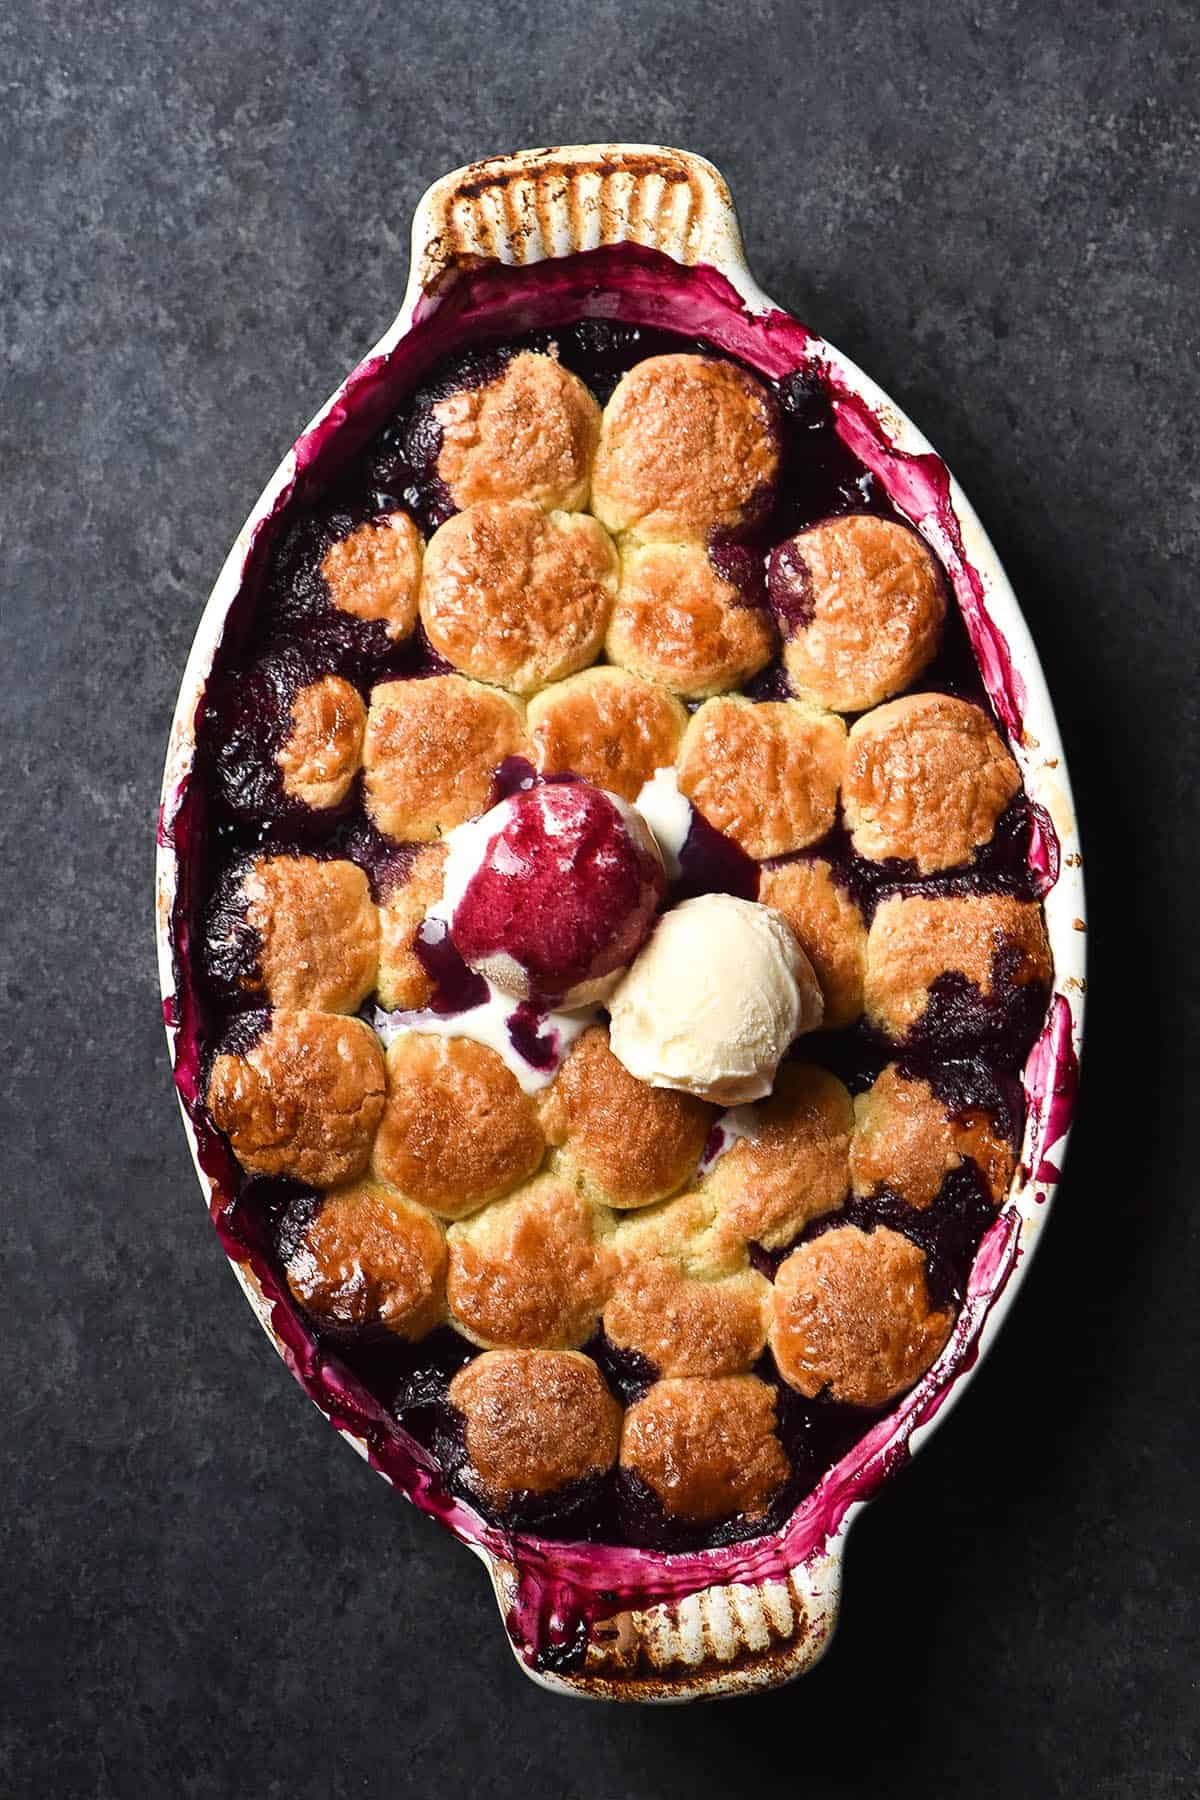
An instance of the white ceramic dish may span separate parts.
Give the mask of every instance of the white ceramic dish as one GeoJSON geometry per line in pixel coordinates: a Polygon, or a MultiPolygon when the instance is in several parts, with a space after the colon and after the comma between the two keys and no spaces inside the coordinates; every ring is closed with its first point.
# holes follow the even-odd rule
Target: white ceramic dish
{"type": "Polygon", "coordinates": [[[427,362],[501,319],[509,332],[582,315],[634,318],[706,337],[776,375],[803,361],[819,364],[832,386],[839,432],[938,551],[952,579],[990,696],[1008,732],[1041,821],[1033,859],[1044,875],[1046,918],[1056,969],[1051,1012],[1024,1072],[1029,1111],[1020,1167],[1009,1199],[981,1246],[955,1333],[936,1366],[820,1483],[778,1533],[724,1549],[677,1556],[546,1543],[499,1532],[438,1491],[436,1473],[415,1446],[394,1446],[376,1430],[351,1390],[314,1365],[281,1297],[250,1260],[232,1265],[265,1330],[309,1392],[351,1442],[421,1507],[439,1517],[486,1562],[520,1664],[547,1687],[604,1698],[662,1700],[733,1694],[777,1684],[810,1668],[826,1647],[836,1618],[846,1534],[862,1504],[959,1398],[1017,1291],[1055,1191],[1073,1103],[1084,999],[1084,901],[1076,821],[1057,728],[1036,653],[1010,585],[969,503],[915,427],[851,362],[788,318],[755,284],[743,256],[736,217],[722,176],[702,158],[659,147],[595,146],[529,152],[475,164],[437,181],[416,210],[410,283],[397,321],[322,409],[275,472],[234,544],[200,621],[180,692],[165,768],[159,841],[157,927],[164,1014],[189,1140],[210,1211],[220,1216],[220,1170],[203,1142],[186,995],[187,806],[198,716],[221,637],[263,528],[331,462],[368,437],[427,362]]]}

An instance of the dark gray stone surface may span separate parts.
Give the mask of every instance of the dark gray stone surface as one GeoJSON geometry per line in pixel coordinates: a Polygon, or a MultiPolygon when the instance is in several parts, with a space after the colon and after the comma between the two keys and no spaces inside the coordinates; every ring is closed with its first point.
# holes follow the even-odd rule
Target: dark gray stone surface
{"type": "Polygon", "coordinates": [[[0,1792],[14,1796],[669,1796],[727,1792],[1181,1799],[1198,1791],[1196,1048],[1196,211],[1200,35],[1195,8],[986,0],[967,7],[599,0],[588,8],[463,4],[63,4],[13,0],[0,16],[1,305],[0,512],[4,558],[3,950],[4,1499],[0,1792]],[[541,1695],[515,1671],[479,1567],[358,1465],[271,1356],[222,1263],[190,1173],[170,1091],[153,972],[150,893],[156,785],[172,702],[204,593],[277,454],[396,309],[412,206],[429,180],[473,156],[532,143],[612,137],[694,146],[728,172],[763,284],[862,362],[928,430],[971,492],[1022,594],[1059,706],[1082,806],[1094,921],[1090,1056],[1075,1155],[1044,1250],[1001,1344],[953,1421],[854,1532],[840,1640],[801,1687],[734,1707],[642,1714],[576,1707],[541,1695]]]}

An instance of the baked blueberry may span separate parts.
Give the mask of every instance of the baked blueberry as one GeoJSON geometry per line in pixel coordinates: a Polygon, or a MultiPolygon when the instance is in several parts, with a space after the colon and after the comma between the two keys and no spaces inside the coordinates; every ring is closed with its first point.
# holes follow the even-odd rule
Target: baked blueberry
{"type": "Polygon", "coordinates": [[[1027,875],[1020,771],[991,719],[939,561],[838,436],[828,388],[815,367],[771,383],[670,333],[605,320],[474,347],[444,366],[324,492],[308,470],[264,549],[262,600],[239,602],[198,717],[199,857],[186,895],[206,963],[199,1015],[207,1108],[243,1168],[230,1229],[269,1251],[319,1355],[335,1354],[502,1528],[610,1536],[679,1551],[763,1531],[944,1348],[976,1248],[1013,1180],[1019,1107],[1013,1076],[1043,1017],[1052,969],[1043,919],[1027,875]]]}

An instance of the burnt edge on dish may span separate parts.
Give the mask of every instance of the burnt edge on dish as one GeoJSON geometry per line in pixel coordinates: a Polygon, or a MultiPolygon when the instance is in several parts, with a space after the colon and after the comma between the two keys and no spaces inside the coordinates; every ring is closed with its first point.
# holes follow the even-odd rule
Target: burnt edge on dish
{"type": "MultiPolygon", "coordinates": [[[[568,1618],[542,1652],[540,1678],[552,1685],[622,1698],[675,1698],[775,1684],[811,1665],[827,1640],[836,1604],[835,1581],[822,1599],[802,1582],[786,1614],[775,1588],[838,1555],[849,1508],[868,1496],[906,1452],[912,1432],[932,1419],[977,1353],[979,1330],[1022,1253],[1025,1224],[1011,1200],[983,1245],[1000,1252],[942,1363],[844,1461],[858,1464],[838,1482],[839,1464],[779,1534],[728,1550],[665,1558],[644,1551],[629,1578],[610,1587],[562,1577],[563,1595],[547,1594],[544,1563],[566,1566],[565,1548],[489,1531],[467,1508],[436,1503],[434,1472],[415,1457],[399,1485],[488,1558],[515,1644],[531,1660],[539,1632],[563,1623],[573,1594],[577,1618],[588,1621],[583,1650],[568,1618]],[[826,1504],[803,1546],[793,1528],[822,1495],[826,1504]],[[779,1573],[764,1574],[756,1551],[766,1545],[779,1573]]],[[[544,204],[556,204],[584,154],[588,182],[621,171],[620,203],[598,218],[604,244],[658,243],[701,284],[692,298],[701,319],[733,321],[780,368],[779,354],[820,364],[837,403],[840,433],[923,528],[949,568],[993,703],[1020,746],[1025,697],[1002,636],[990,619],[983,582],[965,548],[948,475],[931,453],[896,450],[892,437],[903,423],[864,382],[843,380],[840,358],[780,313],[743,304],[749,288],[723,183],[707,165],[675,153],[598,149],[509,159],[497,164],[497,182],[520,213],[520,181],[540,180],[544,204]],[[653,178],[665,193],[679,190],[679,164],[707,173],[714,217],[709,226],[688,224],[684,243],[654,237],[652,204],[641,205],[647,236],[621,235],[620,218],[630,218],[629,187],[653,178]]],[[[236,545],[197,639],[172,737],[165,790],[159,920],[169,1029],[178,1050],[187,984],[173,980],[177,957],[186,962],[186,932],[171,938],[178,900],[172,838],[187,800],[185,780],[192,750],[191,696],[200,704],[223,613],[234,596],[265,522],[276,516],[337,437],[366,417],[361,438],[371,433],[372,395],[389,382],[400,341],[449,312],[450,344],[461,346],[471,327],[470,274],[487,275],[489,260],[462,220],[478,202],[494,220],[499,200],[485,163],[456,177],[459,209],[452,243],[443,232],[440,275],[429,260],[419,265],[439,293],[411,299],[397,329],[354,373],[286,461],[236,545]]],[[[1031,1117],[1026,1143],[1032,1183],[1052,1184],[1059,1172],[1047,1153],[1066,1133],[1075,1075],[1071,1001],[1060,991],[1026,1071],[1031,1117]]],[[[270,1336],[311,1395],[378,1468],[387,1459],[353,1428],[361,1417],[350,1385],[323,1382],[251,1265],[234,1266],[270,1336]]],[[[547,255],[572,255],[579,279],[574,304],[620,272],[609,259],[575,236],[567,250],[547,243],[544,219],[533,233],[509,235],[503,262],[537,264],[547,255]]],[[[624,259],[627,275],[679,291],[678,273],[631,249],[624,259]]],[[[220,1213],[219,1172],[208,1168],[192,1129],[193,1143],[215,1215],[220,1213]]],[[[186,1030],[175,1073],[185,1103],[196,1072],[188,1069],[186,1030]]],[[[1058,818],[1071,819],[1065,787],[1058,818]]],[[[753,361],[744,343],[724,347],[753,361]]],[[[1038,674],[1027,650],[1018,660],[1038,674]]],[[[418,370],[393,384],[410,387],[418,370]]]]}

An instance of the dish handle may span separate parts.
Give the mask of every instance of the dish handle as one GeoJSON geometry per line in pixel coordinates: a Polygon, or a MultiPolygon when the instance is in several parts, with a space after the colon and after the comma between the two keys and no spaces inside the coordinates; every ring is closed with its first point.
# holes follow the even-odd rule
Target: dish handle
{"type": "Polygon", "coordinates": [[[719,172],[705,158],[671,148],[631,145],[593,145],[540,149],[484,159],[445,176],[428,189],[414,215],[412,271],[405,309],[411,313],[420,297],[439,291],[461,271],[491,260],[517,267],[625,242],[656,249],[684,265],[709,264],[735,279],[747,277],[740,233],[728,187],[719,172]]]}
{"type": "MultiPolygon", "coordinates": [[[[829,1647],[839,1608],[844,1533],[782,1574],[708,1586],[680,1597],[593,1618],[597,1595],[583,1596],[593,1604],[579,1607],[579,1597],[553,1570],[533,1578],[513,1562],[484,1554],[510,1643],[519,1664],[539,1685],[578,1697],[649,1703],[668,1703],[762,1691],[786,1683],[811,1669],[829,1647]],[[544,1636],[556,1629],[561,1637],[565,1628],[573,1653],[567,1656],[544,1648],[544,1636]]],[[[670,1577],[670,1558],[664,1558],[664,1574],[670,1577]]]]}

